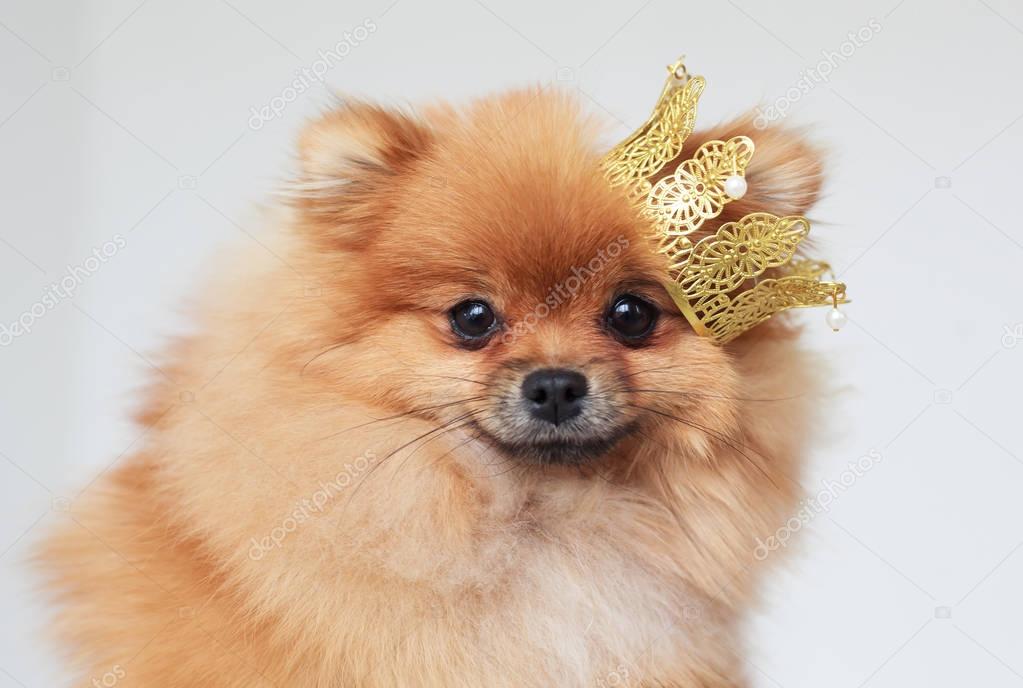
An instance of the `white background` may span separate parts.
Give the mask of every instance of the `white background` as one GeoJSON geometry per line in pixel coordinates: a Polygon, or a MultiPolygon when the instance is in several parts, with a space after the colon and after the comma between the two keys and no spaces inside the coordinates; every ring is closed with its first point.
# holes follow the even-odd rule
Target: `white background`
{"type": "Polygon", "coordinates": [[[831,402],[833,423],[812,454],[806,485],[811,495],[869,450],[883,458],[800,533],[800,546],[768,582],[763,609],[750,627],[748,660],[754,685],[762,687],[1013,686],[1023,685],[1023,518],[1023,437],[1019,429],[1023,354],[1023,315],[1018,277],[1023,248],[1018,218],[1023,106],[1023,6],[1010,0],[866,0],[856,3],[651,0],[573,3],[454,0],[429,5],[411,0],[276,3],[269,0],[0,1],[0,325],[8,325],[40,300],[47,287],[117,234],[127,245],[0,353],[0,686],[61,686],[66,679],[54,650],[40,640],[47,613],[24,562],[36,538],[86,486],[140,436],[128,417],[166,337],[188,327],[180,314],[217,249],[259,240],[252,210],[286,176],[299,124],[329,99],[319,85],[256,131],[248,126],[252,111],[279,96],[296,74],[368,18],[377,29],[326,75],[330,87],[400,105],[439,98],[458,101],[515,85],[547,83],[578,91],[585,106],[607,118],[614,137],[643,120],[662,82],[662,67],[680,54],[710,82],[699,112],[703,125],[783,97],[810,68],[876,21],[824,82],[789,96],[788,123],[813,124],[813,136],[831,151],[826,195],[813,214],[819,254],[829,257],[851,290],[850,325],[837,337],[825,329],[822,311],[803,312],[814,345],[833,361],[841,396],[831,402]]]}

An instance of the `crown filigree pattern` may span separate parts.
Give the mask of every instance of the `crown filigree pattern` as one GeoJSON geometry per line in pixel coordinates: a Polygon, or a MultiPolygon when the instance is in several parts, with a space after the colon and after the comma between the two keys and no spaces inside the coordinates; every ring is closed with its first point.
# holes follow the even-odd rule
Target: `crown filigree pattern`
{"type": "Polygon", "coordinates": [[[725,192],[725,180],[732,176],[744,174],[754,152],[753,142],[748,137],[738,136],[725,141],[710,141],[701,146],[692,157],[679,165],[674,173],[654,184],[645,201],[647,211],[662,228],[666,236],[683,236],[693,233],[705,220],[717,217],[725,204],[734,199],[725,192]]]}
{"type": "Polygon", "coordinates": [[[666,256],[670,294],[696,332],[723,344],[781,311],[793,308],[832,305],[827,321],[837,331],[846,320],[836,307],[845,301],[845,284],[820,280],[831,269],[825,262],[795,258],[796,251],[809,232],[809,221],[799,216],[779,217],[766,212],[755,212],[720,226],[715,233],[695,242],[691,236],[708,220],[718,217],[726,204],[743,196],[747,189],[745,173],[755,151],[754,141],[745,136],[705,142],[670,174],[657,178],[666,165],[681,155],[685,142],[694,129],[697,103],[705,88],[704,78],[690,75],[681,60],[669,67],[669,76],[651,117],[639,129],[605,156],[602,166],[609,184],[622,188],[641,213],[651,221],[658,252],[666,256]]]}
{"type": "Polygon", "coordinates": [[[665,85],[654,111],[645,124],[611,151],[605,158],[604,167],[608,180],[615,186],[623,186],[632,198],[642,198],[649,192],[651,185],[647,178],[657,173],[668,163],[680,155],[685,141],[692,132],[696,122],[696,105],[705,87],[705,80],[701,77],[690,77],[679,61],[678,69],[665,85]]]}

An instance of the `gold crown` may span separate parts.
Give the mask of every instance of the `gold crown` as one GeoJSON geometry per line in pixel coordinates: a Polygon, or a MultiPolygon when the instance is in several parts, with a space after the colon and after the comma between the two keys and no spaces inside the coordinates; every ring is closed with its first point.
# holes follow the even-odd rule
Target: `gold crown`
{"type": "Polygon", "coordinates": [[[799,216],[780,217],[764,212],[756,212],[720,226],[714,234],[695,242],[690,238],[706,220],[716,218],[728,202],[742,197],[747,189],[744,173],[754,153],[754,142],[746,136],[705,142],[672,173],[653,182],[662,168],[681,154],[685,141],[694,129],[697,103],[706,85],[702,76],[690,76],[681,59],[668,67],[670,73],[653,113],[642,126],[605,156],[602,165],[609,184],[623,189],[644,215],[652,219],[658,252],[667,257],[670,281],[668,292],[697,333],[724,344],[780,311],[791,308],[832,305],[826,321],[836,331],[846,322],[837,305],[845,302],[845,284],[820,280],[831,269],[827,263],[794,258],[797,247],[809,232],[809,221],[799,216]]]}

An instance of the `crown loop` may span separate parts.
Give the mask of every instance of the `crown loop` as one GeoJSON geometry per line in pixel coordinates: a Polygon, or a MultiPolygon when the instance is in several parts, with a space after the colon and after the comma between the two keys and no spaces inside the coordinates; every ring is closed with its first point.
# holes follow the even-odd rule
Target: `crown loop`
{"type": "Polygon", "coordinates": [[[667,67],[673,81],[676,86],[684,86],[692,78],[684,63],[685,56],[681,56],[676,62],[667,67]]]}

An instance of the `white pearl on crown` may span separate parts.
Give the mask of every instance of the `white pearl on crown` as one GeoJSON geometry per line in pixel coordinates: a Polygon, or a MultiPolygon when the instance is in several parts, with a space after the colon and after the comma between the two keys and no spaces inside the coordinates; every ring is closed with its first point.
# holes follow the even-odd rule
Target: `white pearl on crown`
{"type": "Polygon", "coordinates": [[[724,193],[733,199],[740,199],[746,194],[748,187],[747,183],[743,176],[739,175],[731,175],[724,180],[724,193]]]}
{"type": "Polygon", "coordinates": [[[833,308],[826,314],[825,319],[829,327],[836,332],[844,327],[848,320],[847,316],[837,308],[833,308]]]}

